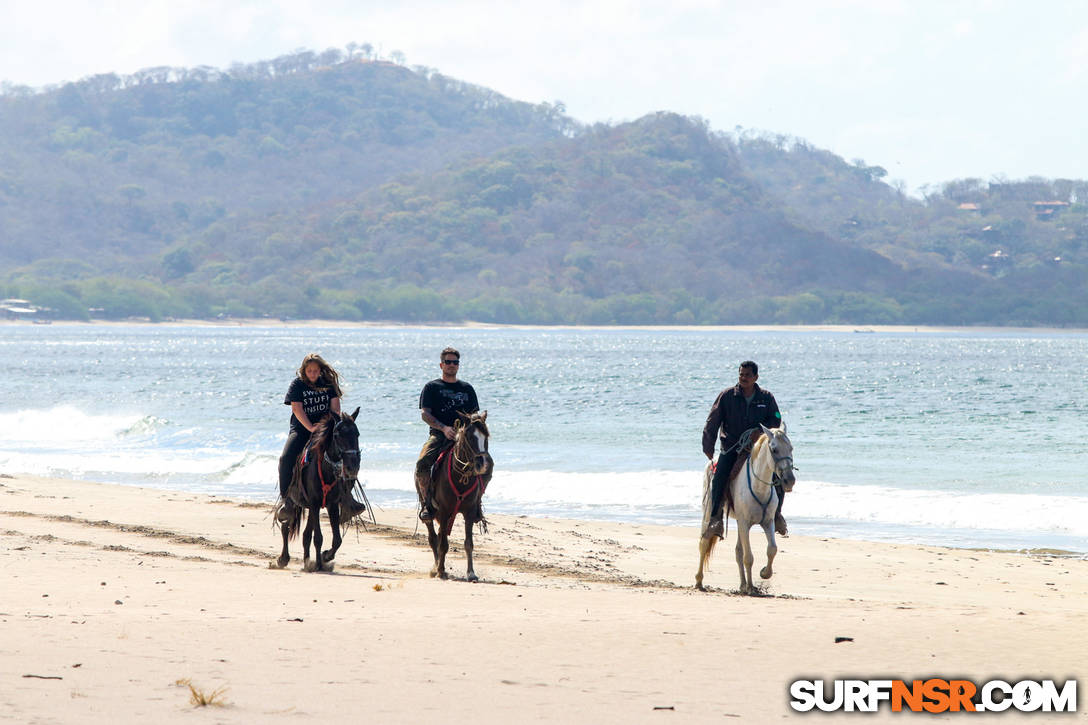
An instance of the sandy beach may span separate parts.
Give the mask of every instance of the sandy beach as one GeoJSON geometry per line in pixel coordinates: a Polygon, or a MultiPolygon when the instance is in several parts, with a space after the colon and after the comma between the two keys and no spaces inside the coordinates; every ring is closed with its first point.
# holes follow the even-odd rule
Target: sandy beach
{"type": "MultiPolygon", "coordinates": [[[[707,593],[693,591],[697,535],[694,529],[493,516],[488,534],[476,536],[478,584],[465,583],[460,541],[450,555],[451,581],[429,579],[431,554],[409,511],[377,510],[378,524],[347,535],[332,575],[302,573],[300,543],[287,570],[268,568],[280,549],[269,506],[201,495],[55,479],[0,477],[0,526],[5,584],[0,600],[0,720],[23,723],[153,722],[292,723],[327,721],[485,723],[655,723],[768,722],[801,716],[824,722],[857,719],[859,714],[795,713],[789,706],[788,684],[795,679],[873,678],[1064,679],[1082,676],[1088,643],[1088,561],[1042,552],[1029,554],[881,544],[790,536],[780,540],[774,575],[758,598],[738,595],[732,533],[716,556],[707,593]],[[193,691],[218,696],[219,704],[200,708],[190,703],[193,691]]],[[[1084,694],[1077,714],[979,714],[983,720],[1085,721],[1084,694]]],[[[876,721],[935,717],[883,710],[876,721]]]]}

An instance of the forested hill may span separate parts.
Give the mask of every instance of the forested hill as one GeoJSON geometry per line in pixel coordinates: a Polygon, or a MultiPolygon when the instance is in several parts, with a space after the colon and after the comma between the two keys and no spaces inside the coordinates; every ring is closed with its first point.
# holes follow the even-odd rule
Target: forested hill
{"type": "MultiPolygon", "coordinates": [[[[84,273],[101,272],[137,279],[158,274],[158,254],[180,241],[206,241],[212,250],[224,236],[224,221],[234,226],[272,212],[302,215],[408,171],[437,169],[466,154],[486,154],[513,144],[534,144],[570,131],[572,124],[555,107],[514,102],[495,93],[424,69],[413,70],[365,56],[329,51],[321,55],[305,52],[221,72],[210,68],[154,68],[130,76],[100,75],[42,93],[10,88],[0,99],[0,258],[7,268],[51,257],[85,262],[84,273]]],[[[167,274],[179,274],[187,265],[179,264],[167,274]]]]}
{"type": "Polygon", "coordinates": [[[66,317],[209,317],[216,315],[544,323],[741,323],[1088,324],[1086,183],[1073,181],[949,182],[916,201],[886,183],[884,168],[838,157],[787,137],[717,134],[700,121],[663,112],[621,125],[582,126],[564,115],[561,104],[528,105],[430,71],[375,60],[356,50],[296,55],[221,72],[210,69],[152,69],[130,77],[100,76],[43,92],[8,88],[0,104],[0,296],[24,298],[66,317]]]}

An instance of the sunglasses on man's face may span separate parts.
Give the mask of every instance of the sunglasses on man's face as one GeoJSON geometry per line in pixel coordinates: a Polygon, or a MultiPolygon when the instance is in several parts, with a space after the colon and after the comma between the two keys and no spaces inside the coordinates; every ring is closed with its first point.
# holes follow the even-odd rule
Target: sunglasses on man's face
{"type": "Polygon", "coordinates": [[[453,359],[449,359],[451,360],[443,360],[442,363],[446,365],[451,365],[458,366],[459,364],[459,360],[453,359]]]}

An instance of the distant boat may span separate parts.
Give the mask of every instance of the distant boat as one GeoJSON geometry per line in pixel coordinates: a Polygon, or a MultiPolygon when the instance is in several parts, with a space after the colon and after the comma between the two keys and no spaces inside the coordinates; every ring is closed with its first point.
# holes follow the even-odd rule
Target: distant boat
{"type": "Polygon", "coordinates": [[[52,324],[52,321],[47,319],[33,319],[31,323],[38,325],[48,325],[52,324]]]}
{"type": "Polygon", "coordinates": [[[866,328],[862,329],[854,329],[853,332],[856,333],[876,333],[874,332],[876,331],[871,328],[866,328]]]}

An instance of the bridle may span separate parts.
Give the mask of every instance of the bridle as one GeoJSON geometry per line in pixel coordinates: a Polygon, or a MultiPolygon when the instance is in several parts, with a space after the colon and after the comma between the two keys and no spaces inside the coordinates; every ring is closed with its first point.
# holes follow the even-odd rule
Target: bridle
{"type": "Polygon", "coordinates": [[[456,498],[456,502],[447,524],[447,529],[452,529],[453,523],[465,500],[479,489],[481,496],[486,488],[486,483],[483,479],[482,474],[477,474],[473,477],[472,459],[489,454],[487,450],[488,435],[483,435],[484,446],[482,451],[476,450],[469,440],[469,430],[477,427],[475,423],[470,423],[461,427],[453,446],[449,451],[446,463],[447,478],[452,492],[456,498]],[[459,470],[457,474],[458,482],[454,481],[453,461],[458,463],[459,470]],[[459,454],[464,455],[463,449],[467,449],[470,455],[465,456],[466,460],[462,460],[459,454]]]}
{"type": "Polygon", "coordinates": [[[471,423],[462,427],[451,451],[452,456],[462,469],[461,480],[465,481],[471,474],[467,472],[472,464],[472,459],[488,455],[488,435],[481,433],[483,440],[483,450],[477,450],[470,441],[469,434],[470,430],[478,430],[477,423],[471,423]],[[466,460],[462,460],[459,454],[464,455],[466,448],[469,455],[464,456],[466,460]]]}
{"type": "Polygon", "coordinates": [[[327,495],[338,483],[351,483],[357,475],[350,478],[344,473],[344,455],[355,455],[357,462],[361,455],[358,447],[353,449],[343,448],[339,444],[337,434],[340,427],[344,422],[343,417],[335,423],[329,436],[330,442],[328,447],[318,445],[322,448],[322,462],[318,466],[319,479],[322,487],[322,507],[327,507],[327,495]],[[323,474],[324,463],[328,463],[334,474],[333,483],[327,483],[323,474]]]}
{"type": "Polygon", "coordinates": [[[792,456],[778,456],[770,445],[773,434],[768,434],[768,449],[774,463],[774,471],[770,480],[764,480],[752,471],[750,455],[746,461],[746,476],[749,493],[761,507],[761,521],[766,517],[767,508],[772,498],[774,485],[774,479],[783,477],[794,470],[792,456]],[[761,501],[752,488],[752,478],[769,487],[767,501],[761,501]]]}

